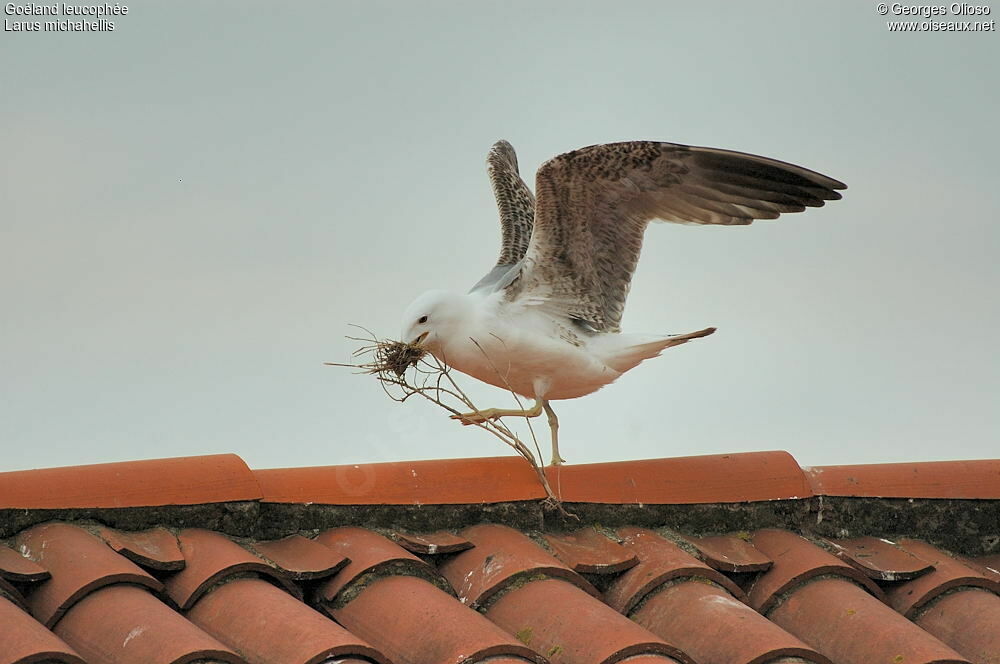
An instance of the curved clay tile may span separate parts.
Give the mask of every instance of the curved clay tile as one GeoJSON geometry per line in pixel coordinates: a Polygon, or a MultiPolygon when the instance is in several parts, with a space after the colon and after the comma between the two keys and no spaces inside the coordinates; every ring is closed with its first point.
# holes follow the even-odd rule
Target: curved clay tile
{"type": "Polygon", "coordinates": [[[455,589],[461,602],[476,608],[484,604],[494,595],[520,579],[534,575],[562,578],[593,595],[598,594],[591,584],[522,533],[509,527],[495,524],[481,524],[464,529],[460,534],[474,544],[474,548],[464,551],[441,563],[438,569],[455,589]]]}
{"type": "Polygon", "coordinates": [[[851,539],[828,540],[835,555],[871,578],[883,581],[899,581],[913,579],[932,570],[932,565],[887,540],[873,537],[859,537],[851,539]]]}
{"type": "Polygon", "coordinates": [[[392,535],[393,539],[401,546],[411,552],[426,555],[434,555],[458,552],[473,547],[472,543],[447,531],[442,530],[437,532],[420,534],[396,531],[392,535]]]}
{"type": "Polygon", "coordinates": [[[29,611],[26,601],[20,590],[8,581],[0,577],[0,598],[5,597],[10,601],[25,611],[29,611]]]}
{"type": "Polygon", "coordinates": [[[396,505],[492,503],[543,499],[546,495],[530,465],[518,456],[491,458],[458,459],[261,470],[254,471],[263,494],[263,502],[348,505],[369,504],[396,505]]]}
{"type": "Polygon", "coordinates": [[[812,491],[799,465],[787,452],[774,451],[590,464],[552,466],[545,469],[550,484],[560,499],[567,502],[626,504],[678,504],[740,502],[812,497],[812,491]]]}
{"type": "Polygon", "coordinates": [[[52,578],[40,584],[26,599],[32,613],[40,622],[51,628],[69,608],[95,590],[116,583],[129,583],[144,586],[158,592],[164,590],[161,583],[130,561],[112,551],[103,541],[81,528],[64,523],[54,522],[33,527],[18,534],[15,541],[21,552],[47,569],[52,574],[52,578]]]}
{"type": "Polygon", "coordinates": [[[89,595],[70,609],[54,628],[55,633],[76,649],[89,662],[107,664],[187,664],[200,660],[209,660],[231,664],[246,664],[242,658],[143,589],[131,585],[122,584],[103,588],[89,595]]]}
{"type": "Polygon", "coordinates": [[[348,526],[325,531],[316,537],[315,541],[348,558],[350,562],[334,577],[322,583],[316,590],[318,596],[326,602],[338,603],[352,595],[370,581],[382,576],[401,575],[414,576],[425,580],[450,593],[451,587],[430,565],[383,536],[360,527],[348,526]]]}
{"type": "Polygon", "coordinates": [[[995,555],[990,556],[970,557],[956,556],[956,559],[990,579],[1000,583],[1000,556],[995,555]]]}
{"type": "Polygon", "coordinates": [[[542,535],[556,556],[578,573],[613,574],[635,566],[638,560],[634,554],[599,532],[593,527],[585,527],[574,532],[559,535],[547,534],[542,535]]]}
{"type": "Polygon", "coordinates": [[[143,567],[160,571],[176,571],[184,568],[185,562],[175,535],[163,527],[159,527],[137,532],[127,532],[101,526],[98,533],[112,549],[143,567]]]}
{"type": "Polygon", "coordinates": [[[562,579],[550,578],[528,582],[505,593],[484,611],[488,618],[554,664],[611,664],[643,655],[658,664],[678,663],[692,664],[693,660],[681,650],[620,614],[574,585],[562,579]]]}
{"type": "Polygon", "coordinates": [[[253,542],[250,546],[259,555],[286,573],[296,580],[313,580],[331,576],[341,570],[349,561],[346,557],[315,541],[298,535],[292,535],[282,539],[262,542],[253,542]]]}
{"type": "Polygon", "coordinates": [[[670,580],[689,577],[701,578],[721,586],[734,596],[743,599],[744,592],[727,577],[698,560],[674,544],[648,529],[631,527],[626,527],[616,530],[624,546],[637,555],[639,563],[618,577],[605,592],[605,600],[609,606],[626,615],[649,593],[670,580]]]}
{"type": "Polygon", "coordinates": [[[933,571],[921,577],[894,587],[887,593],[890,604],[898,611],[911,618],[916,611],[938,596],[952,589],[960,587],[977,587],[1000,593],[1000,583],[988,577],[952,558],[944,552],[921,540],[903,539],[898,543],[908,551],[931,563],[934,567],[933,571]]]}
{"type": "Polygon", "coordinates": [[[260,499],[260,490],[255,477],[240,457],[232,454],[124,462],[0,473],[0,508],[56,509],[77,508],[104,508],[179,505],[255,500],[260,499]]]}
{"type": "Polygon", "coordinates": [[[668,583],[653,593],[628,617],[689,654],[699,663],[772,664],[781,657],[796,657],[815,664],[833,664],[830,660],[729,594],[722,588],[699,579],[687,579],[668,583]]]}
{"type": "Polygon", "coordinates": [[[29,615],[0,595],[0,623],[3,627],[3,638],[0,638],[0,664],[29,664],[46,662],[52,664],[86,664],[75,651],[29,615]]]}
{"type": "Polygon", "coordinates": [[[253,662],[286,662],[290,664],[317,664],[333,658],[339,659],[352,657],[369,660],[378,664],[391,664],[380,652],[339,625],[266,581],[255,578],[237,578],[221,585],[207,593],[187,614],[187,618],[211,635],[241,653],[253,662]]]}
{"type": "Polygon", "coordinates": [[[826,551],[797,535],[785,530],[768,529],[757,531],[752,538],[753,545],[774,561],[772,568],[756,579],[748,593],[748,602],[765,616],[778,601],[780,596],[810,579],[825,575],[837,575],[857,583],[881,601],[885,594],[870,578],[826,551]]]}
{"type": "Polygon", "coordinates": [[[993,664],[1000,652],[1000,596],[986,590],[975,588],[960,588],[933,601],[914,618],[915,623],[966,657],[975,664],[993,664]]]}
{"type": "Polygon", "coordinates": [[[856,584],[840,576],[826,576],[811,579],[793,588],[778,605],[767,614],[768,618],[838,664],[871,664],[880,662],[906,664],[969,664],[965,658],[869,594],[856,584]]]}
{"type": "Polygon", "coordinates": [[[326,610],[352,633],[366,640],[397,664],[418,664],[428,662],[439,664],[477,663],[489,658],[491,663],[503,658],[511,662],[546,664],[545,660],[516,640],[475,611],[459,603],[455,598],[423,579],[412,576],[389,576],[378,579],[362,588],[353,599],[339,606],[325,605],[326,610]]]}
{"type": "Polygon", "coordinates": [[[968,499],[1000,499],[1000,459],[994,460],[929,462],[832,466],[823,466],[804,469],[815,494],[830,496],[968,499]]]}
{"type": "Polygon", "coordinates": [[[50,573],[38,564],[26,557],[5,546],[0,543],[0,579],[5,579],[9,581],[23,583],[33,583],[42,581],[51,577],[50,573]]]}
{"type": "Polygon", "coordinates": [[[1000,554],[990,554],[992,555],[981,556],[973,558],[972,561],[983,574],[1000,582],[1000,554]]]}
{"type": "Polygon", "coordinates": [[[746,539],[737,535],[724,535],[722,536],[685,537],[698,551],[702,560],[715,569],[725,572],[742,573],[764,571],[771,567],[772,561],[755,547],[746,539]]]}
{"type": "Polygon", "coordinates": [[[190,609],[205,592],[228,577],[238,574],[254,573],[274,580],[291,593],[297,595],[301,593],[300,589],[272,567],[220,533],[208,530],[191,528],[180,531],[177,537],[186,562],[185,568],[166,579],[166,591],[182,610],[190,609]]]}

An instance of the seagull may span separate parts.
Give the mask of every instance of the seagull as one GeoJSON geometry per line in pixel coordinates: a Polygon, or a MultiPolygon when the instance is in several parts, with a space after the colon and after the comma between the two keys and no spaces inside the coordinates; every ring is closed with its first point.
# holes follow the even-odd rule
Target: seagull
{"type": "Polygon", "coordinates": [[[466,293],[433,290],[418,296],[404,312],[401,340],[426,350],[450,368],[534,401],[530,408],[514,409],[494,408],[451,416],[467,426],[509,416],[536,417],[545,411],[550,426],[553,466],[564,462],[558,451],[558,420],[549,402],[586,396],[618,379],[622,374],[671,347],[711,334],[714,327],[683,335],[632,334],[620,332],[621,319],[647,226],[652,221],[705,225],[747,225],[756,219],[772,219],[841,198],[843,183],[800,166],[746,153],[655,141],[636,141],[596,145],[555,156],[537,170],[534,196],[520,176],[515,150],[504,140],[494,143],[487,156],[487,169],[499,211],[502,245],[496,265],[466,293]]]}

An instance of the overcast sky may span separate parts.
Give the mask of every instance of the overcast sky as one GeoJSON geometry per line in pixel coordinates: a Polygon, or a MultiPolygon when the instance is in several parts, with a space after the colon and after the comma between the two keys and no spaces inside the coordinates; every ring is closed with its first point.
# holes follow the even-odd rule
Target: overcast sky
{"type": "MultiPolygon", "coordinates": [[[[350,359],[352,322],[395,338],[404,306],[426,288],[466,290],[492,266],[498,250],[498,221],[483,163],[487,149],[499,137],[513,142],[529,185],[539,164],[553,155],[593,143],[651,139],[742,150],[800,164],[849,183],[842,202],[746,227],[650,226],[623,324],[628,332],[679,333],[717,325],[716,335],[665,352],[594,395],[553,405],[560,416],[562,454],[572,463],[783,449],[807,465],[1000,457],[1000,364],[997,352],[1000,227],[998,33],[891,33],[871,2],[268,2],[132,2],[111,33],[13,33],[0,35],[0,201],[0,464],[3,470],[231,452],[258,468],[509,454],[495,438],[451,421],[433,403],[389,401],[374,379],[322,364],[350,359]]],[[[464,380],[480,406],[512,406],[509,394],[464,380]]]]}

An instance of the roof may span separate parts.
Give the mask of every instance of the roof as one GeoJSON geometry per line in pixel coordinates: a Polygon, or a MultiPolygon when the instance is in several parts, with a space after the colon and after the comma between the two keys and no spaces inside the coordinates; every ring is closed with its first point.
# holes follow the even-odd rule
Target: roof
{"type": "Polygon", "coordinates": [[[784,451],[551,467],[548,479],[570,516],[548,504],[530,466],[514,457],[252,470],[235,454],[0,473],[0,663],[176,664],[194,662],[313,664],[338,661],[374,664],[461,663],[683,664],[943,664],[1000,661],[1000,460],[802,468],[784,451]]]}

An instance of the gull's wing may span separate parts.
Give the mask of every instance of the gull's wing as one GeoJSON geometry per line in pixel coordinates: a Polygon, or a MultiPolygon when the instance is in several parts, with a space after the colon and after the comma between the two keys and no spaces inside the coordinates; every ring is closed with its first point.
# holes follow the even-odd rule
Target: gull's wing
{"type": "Polygon", "coordinates": [[[535,200],[529,188],[520,177],[515,151],[508,141],[499,140],[491,148],[487,157],[487,170],[498,208],[501,226],[501,251],[495,267],[472,288],[504,288],[515,275],[503,279],[523,257],[527,249],[532,232],[535,200]]]}
{"type": "Polygon", "coordinates": [[[804,168],[768,158],[731,151],[658,142],[627,142],[587,147],[555,157],[541,166],[536,178],[535,226],[518,279],[506,287],[509,300],[540,298],[556,310],[590,329],[605,332],[618,331],[633,272],[637,263],[646,226],[652,220],[694,224],[747,225],[755,219],[777,218],[781,213],[798,212],[842,197],[834,190],[847,188],[843,183],[804,168]]]}

